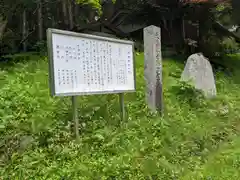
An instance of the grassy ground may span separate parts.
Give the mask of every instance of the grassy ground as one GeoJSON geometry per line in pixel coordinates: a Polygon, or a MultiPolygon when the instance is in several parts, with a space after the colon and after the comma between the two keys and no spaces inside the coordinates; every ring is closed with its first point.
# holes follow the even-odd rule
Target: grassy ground
{"type": "Polygon", "coordinates": [[[236,65],[237,59],[234,60],[235,71],[231,74],[224,72],[216,72],[216,78],[218,97],[213,100],[204,100],[201,95],[190,87],[178,81],[184,64],[170,59],[165,59],[163,64],[165,116],[161,118],[149,111],[145,103],[143,68],[143,54],[137,56],[137,93],[126,94],[126,101],[128,120],[120,123],[118,95],[104,95],[79,97],[79,117],[82,123],[81,137],[80,142],[75,142],[70,130],[72,126],[71,121],[71,103],[69,98],[50,98],[48,87],[48,67],[46,58],[41,58],[35,55],[28,59],[8,66],[1,62],[0,79],[0,179],[53,179],[129,179],[133,180],[146,179],[180,179],[184,180],[193,179],[217,179],[235,180],[240,179],[240,131],[240,82],[239,78],[240,72],[236,65]]]}

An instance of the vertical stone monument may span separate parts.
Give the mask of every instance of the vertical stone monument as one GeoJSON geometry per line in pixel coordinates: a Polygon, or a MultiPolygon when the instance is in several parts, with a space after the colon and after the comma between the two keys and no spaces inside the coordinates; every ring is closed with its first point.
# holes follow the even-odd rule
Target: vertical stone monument
{"type": "Polygon", "coordinates": [[[146,100],[150,109],[154,111],[159,111],[161,114],[163,111],[163,100],[162,79],[162,63],[161,42],[161,32],[160,28],[152,25],[145,28],[144,29],[144,76],[146,84],[146,100]]]}

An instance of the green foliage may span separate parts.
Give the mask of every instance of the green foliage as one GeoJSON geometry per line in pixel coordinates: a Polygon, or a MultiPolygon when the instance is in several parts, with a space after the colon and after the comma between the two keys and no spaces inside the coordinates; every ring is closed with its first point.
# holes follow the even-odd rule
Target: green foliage
{"type": "Polygon", "coordinates": [[[1,54],[8,53],[12,53],[16,52],[16,45],[15,41],[17,37],[17,35],[12,31],[8,29],[3,34],[2,40],[0,46],[0,52],[1,54]]]}
{"type": "Polygon", "coordinates": [[[165,59],[163,63],[164,105],[165,116],[161,119],[156,113],[150,112],[145,103],[144,72],[143,54],[136,56],[136,65],[137,89],[136,93],[124,95],[128,119],[124,122],[120,122],[118,95],[82,96],[78,98],[79,103],[79,119],[82,127],[80,132],[81,136],[79,142],[75,142],[73,135],[70,130],[72,126],[71,119],[71,106],[70,99],[66,97],[62,98],[58,97],[54,98],[49,96],[48,81],[48,66],[47,59],[32,55],[19,61],[14,61],[12,65],[2,63],[0,74],[0,127],[0,175],[1,179],[89,179],[129,179],[133,180],[146,179],[189,179],[198,179],[200,174],[204,180],[210,173],[212,177],[230,179],[234,173],[235,179],[239,179],[238,152],[238,145],[240,128],[239,124],[240,112],[240,101],[239,97],[240,87],[238,78],[240,74],[239,69],[234,72],[234,76],[228,77],[221,72],[217,72],[216,77],[218,96],[215,100],[205,100],[200,92],[196,91],[191,85],[179,81],[179,77],[184,66],[175,60],[165,59]],[[215,170],[214,166],[222,168],[221,174],[215,170]]]}
{"type": "Polygon", "coordinates": [[[210,57],[213,57],[217,55],[220,56],[224,56],[225,54],[229,54],[238,53],[239,51],[239,43],[237,43],[235,39],[230,37],[220,37],[218,36],[214,33],[209,33],[208,36],[205,37],[203,43],[204,41],[204,54],[210,57]]]}
{"type": "Polygon", "coordinates": [[[101,9],[101,0],[77,0],[75,1],[79,4],[85,4],[83,5],[88,4],[92,6],[98,10],[100,11],[101,9]]]}
{"type": "Polygon", "coordinates": [[[229,25],[234,24],[234,22],[232,18],[232,6],[228,3],[219,3],[216,8],[214,13],[215,17],[221,24],[225,25],[229,25]]]}
{"type": "MultiPolygon", "coordinates": [[[[100,0],[75,0],[77,4],[88,5],[89,5],[93,8],[96,9],[99,14],[103,13],[102,12],[102,2],[104,1],[100,0]]],[[[114,3],[117,1],[115,0],[109,0],[112,1],[114,3]]]]}
{"type": "Polygon", "coordinates": [[[172,87],[173,92],[176,94],[177,94],[177,98],[178,98],[183,102],[181,103],[186,103],[191,105],[193,107],[197,108],[205,105],[204,96],[203,92],[199,90],[195,89],[191,82],[178,82],[178,84],[177,85],[172,87]]]}
{"type": "Polygon", "coordinates": [[[208,35],[204,37],[203,42],[204,46],[203,50],[204,54],[205,55],[209,57],[214,57],[217,53],[221,52],[222,48],[221,50],[221,40],[215,35],[217,34],[209,33],[208,35]]]}
{"type": "Polygon", "coordinates": [[[46,55],[47,50],[47,46],[46,41],[39,41],[33,46],[33,50],[38,52],[43,55],[46,55]]]}
{"type": "Polygon", "coordinates": [[[191,173],[187,176],[183,178],[185,180],[190,179],[188,180],[194,179],[198,179],[199,177],[211,179],[230,179],[228,178],[234,179],[238,179],[240,175],[238,171],[234,171],[234,168],[239,170],[240,166],[240,158],[239,160],[240,154],[240,142],[239,138],[237,138],[230,144],[226,143],[217,151],[213,153],[211,157],[209,158],[209,162],[200,169],[195,172],[191,173]]]}
{"type": "Polygon", "coordinates": [[[227,36],[231,33],[227,34],[220,28],[215,27],[215,22],[220,23],[226,30],[234,25],[235,25],[234,19],[232,18],[233,14],[233,8],[230,2],[222,2],[217,4],[217,6],[214,6],[210,8],[206,18],[206,14],[205,16],[206,21],[202,19],[201,30],[200,29],[201,33],[202,36],[200,44],[201,44],[201,51],[206,55],[210,57],[214,57],[215,55],[219,55],[221,56],[227,53],[235,53],[238,51],[239,47],[238,43],[232,38],[227,36]]]}
{"type": "Polygon", "coordinates": [[[221,46],[223,50],[224,53],[231,54],[236,53],[240,51],[239,43],[238,43],[234,40],[236,39],[230,38],[226,37],[228,38],[224,38],[222,42],[221,41],[221,46]]]}

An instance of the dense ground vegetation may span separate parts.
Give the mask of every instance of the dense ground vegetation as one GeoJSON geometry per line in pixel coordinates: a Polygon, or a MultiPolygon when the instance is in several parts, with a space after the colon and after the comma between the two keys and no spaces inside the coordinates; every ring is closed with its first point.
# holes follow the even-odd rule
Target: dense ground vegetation
{"type": "Polygon", "coordinates": [[[1,179],[116,179],[202,179],[240,179],[240,140],[238,136],[240,132],[240,81],[239,56],[228,56],[227,61],[231,71],[215,69],[218,95],[216,99],[205,101],[200,92],[196,91],[189,85],[180,82],[179,78],[183,69],[183,62],[170,59],[164,59],[163,67],[164,99],[164,117],[160,118],[157,114],[151,113],[145,103],[143,68],[143,54],[137,55],[136,61],[137,89],[136,93],[126,94],[126,103],[128,119],[124,122],[120,121],[118,95],[103,95],[79,97],[79,117],[82,124],[80,141],[76,142],[70,130],[72,126],[71,121],[71,104],[69,98],[49,97],[48,80],[48,67],[47,58],[34,55],[22,54],[11,57],[15,63],[1,62],[0,77],[0,173],[1,179]]]}

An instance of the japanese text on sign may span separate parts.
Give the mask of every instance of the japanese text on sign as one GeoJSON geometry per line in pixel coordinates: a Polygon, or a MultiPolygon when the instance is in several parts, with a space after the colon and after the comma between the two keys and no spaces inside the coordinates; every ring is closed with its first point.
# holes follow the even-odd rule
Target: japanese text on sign
{"type": "Polygon", "coordinates": [[[52,53],[51,62],[52,80],[53,90],[53,95],[70,95],[93,94],[109,93],[114,92],[135,91],[135,81],[133,55],[133,43],[129,41],[116,40],[111,38],[105,38],[97,36],[74,33],[72,34],[66,31],[60,31],[61,33],[49,30],[48,35],[52,53]]]}

